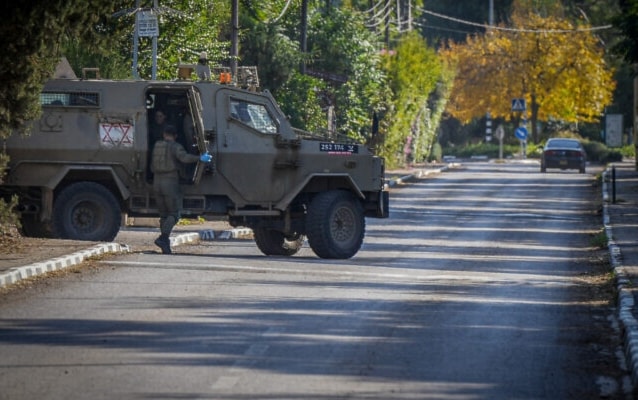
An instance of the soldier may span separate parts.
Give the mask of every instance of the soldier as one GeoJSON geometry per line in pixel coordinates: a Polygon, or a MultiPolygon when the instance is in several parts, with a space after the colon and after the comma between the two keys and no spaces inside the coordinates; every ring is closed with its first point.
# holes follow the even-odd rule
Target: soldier
{"type": "Polygon", "coordinates": [[[151,129],[151,140],[153,141],[153,145],[157,141],[161,140],[164,130],[168,124],[167,121],[167,115],[163,110],[159,109],[155,111],[154,116],[153,123],[151,129]]]}
{"type": "Polygon", "coordinates": [[[179,174],[180,164],[193,163],[200,161],[208,163],[212,158],[208,152],[200,155],[188,154],[182,145],[176,142],[177,131],[173,125],[167,125],[163,131],[163,140],[158,141],[153,149],[151,169],[154,174],[153,186],[160,218],[160,229],[161,235],[153,242],[161,249],[163,254],[171,254],[170,241],[169,237],[173,228],[180,218],[182,200],[179,183],[179,174]]]}

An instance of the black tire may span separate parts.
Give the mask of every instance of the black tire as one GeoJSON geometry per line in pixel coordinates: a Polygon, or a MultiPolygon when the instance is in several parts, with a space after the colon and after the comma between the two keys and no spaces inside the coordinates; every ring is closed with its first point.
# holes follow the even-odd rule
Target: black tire
{"type": "Polygon", "coordinates": [[[22,234],[27,237],[42,238],[49,238],[53,237],[50,223],[48,224],[39,221],[37,214],[23,214],[20,219],[21,231],[22,234]]]}
{"type": "Polygon", "coordinates": [[[327,191],[319,194],[314,198],[309,207],[306,222],[306,232],[310,246],[317,256],[327,259],[345,259],[353,257],[359,250],[363,241],[365,230],[365,219],[361,205],[349,192],[341,191],[327,191]]]}
{"type": "Polygon", "coordinates": [[[264,255],[271,256],[291,256],[297,253],[303,245],[304,239],[303,235],[297,235],[293,237],[286,237],[282,232],[268,229],[266,228],[256,228],[253,230],[255,242],[257,246],[264,255]]]}
{"type": "Polygon", "coordinates": [[[79,182],[70,185],[61,191],[54,201],[53,214],[53,232],[55,237],[67,239],[94,241],[112,241],[118,233],[121,223],[121,212],[118,200],[107,188],[99,184],[91,182],[79,182]]]}

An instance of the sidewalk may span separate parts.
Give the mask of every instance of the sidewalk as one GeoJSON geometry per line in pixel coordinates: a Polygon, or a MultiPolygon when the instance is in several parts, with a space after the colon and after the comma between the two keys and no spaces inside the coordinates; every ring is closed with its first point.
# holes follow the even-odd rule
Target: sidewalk
{"type": "Polygon", "coordinates": [[[638,300],[638,173],[636,169],[635,162],[632,160],[610,165],[604,173],[602,189],[603,207],[603,222],[608,241],[611,263],[615,273],[618,296],[617,302],[618,314],[622,329],[625,354],[634,387],[638,386],[638,309],[636,305],[638,300]]]}

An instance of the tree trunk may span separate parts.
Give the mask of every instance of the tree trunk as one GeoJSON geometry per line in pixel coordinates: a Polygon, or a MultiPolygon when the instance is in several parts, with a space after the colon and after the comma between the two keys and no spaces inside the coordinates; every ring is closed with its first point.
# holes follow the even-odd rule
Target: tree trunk
{"type": "Polygon", "coordinates": [[[531,113],[530,111],[531,136],[533,143],[537,144],[539,141],[539,134],[537,126],[538,126],[537,122],[538,118],[538,112],[540,107],[538,103],[534,94],[531,94],[531,106],[530,104],[531,113]]]}

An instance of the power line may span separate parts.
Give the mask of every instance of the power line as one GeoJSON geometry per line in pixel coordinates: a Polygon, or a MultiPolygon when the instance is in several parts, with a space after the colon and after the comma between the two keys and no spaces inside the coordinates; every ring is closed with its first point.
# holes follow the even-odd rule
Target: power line
{"type": "Polygon", "coordinates": [[[372,12],[383,2],[386,0],[379,0],[373,7],[367,10],[363,11],[363,13],[367,13],[372,12]]]}
{"type": "Polygon", "coordinates": [[[285,14],[287,10],[291,3],[291,0],[287,0],[287,2],[284,7],[280,14],[271,22],[273,23],[277,23],[285,14]]]}
{"type": "Polygon", "coordinates": [[[512,32],[531,33],[564,33],[587,32],[609,29],[612,28],[612,25],[608,25],[585,28],[565,29],[532,29],[512,28],[497,26],[493,26],[477,23],[456,18],[437,13],[417,7],[418,10],[424,13],[440,18],[463,24],[483,28],[487,30],[491,29],[494,30],[499,30],[512,32]]]}
{"type": "MultiPolygon", "coordinates": [[[[392,8],[386,6],[387,9],[384,15],[375,22],[371,23],[367,23],[365,26],[369,28],[375,27],[387,21],[386,26],[385,24],[384,29],[388,26],[389,20],[389,16],[392,11],[392,8]]],[[[373,21],[373,18],[368,19],[373,21]]]]}
{"type": "Polygon", "coordinates": [[[387,17],[388,12],[387,11],[392,9],[391,7],[391,3],[389,2],[387,2],[385,6],[380,10],[375,13],[375,14],[368,18],[368,20],[373,20],[378,17],[385,12],[384,19],[386,15],[387,17]]]}
{"type": "Polygon", "coordinates": [[[455,29],[441,27],[427,24],[420,23],[416,21],[412,23],[417,26],[421,27],[425,29],[430,29],[444,31],[455,33],[468,34],[474,33],[472,31],[455,29]]]}

